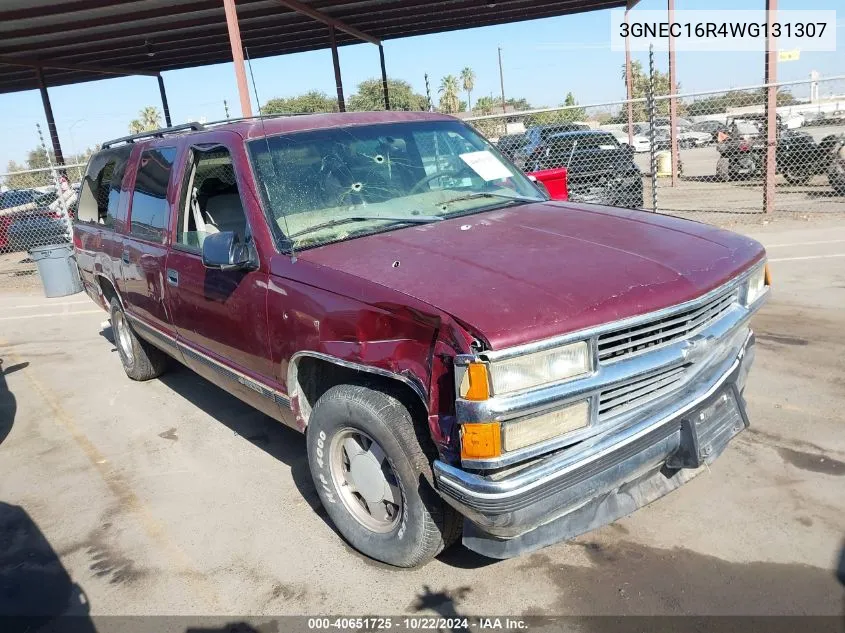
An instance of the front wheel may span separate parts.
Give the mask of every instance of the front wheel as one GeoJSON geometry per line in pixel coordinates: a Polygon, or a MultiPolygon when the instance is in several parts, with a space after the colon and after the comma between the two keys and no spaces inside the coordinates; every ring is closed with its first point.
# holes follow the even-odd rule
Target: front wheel
{"type": "Polygon", "coordinates": [[[314,482],[323,505],[340,533],[355,549],[372,558],[399,567],[414,567],[427,562],[457,538],[461,523],[459,515],[442,501],[434,489],[430,457],[422,447],[429,442],[415,427],[409,410],[393,395],[366,386],[345,384],[332,387],[321,396],[314,407],[307,429],[307,454],[314,482]]]}

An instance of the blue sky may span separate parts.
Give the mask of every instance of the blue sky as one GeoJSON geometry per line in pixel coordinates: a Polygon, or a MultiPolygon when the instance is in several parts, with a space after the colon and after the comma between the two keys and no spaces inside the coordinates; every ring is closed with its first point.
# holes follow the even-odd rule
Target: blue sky
{"type": "MultiPolygon", "coordinates": [[[[496,47],[502,46],[506,96],[525,97],[534,105],[556,105],[571,91],[580,103],[600,103],[624,98],[624,86],[620,74],[625,54],[609,50],[610,12],[604,11],[388,41],[384,43],[388,75],[409,81],[418,92],[424,93],[424,74],[428,72],[434,92],[441,77],[469,65],[478,77],[473,97],[500,93],[496,47]]],[[[63,148],[69,155],[101,141],[126,134],[129,121],[146,105],[161,107],[155,78],[127,77],[49,89],[63,148]]],[[[173,123],[204,117],[209,120],[224,118],[223,99],[228,100],[231,116],[238,116],[240,108],[231,63],[164,73],[173,123]]],[[[262,103],[273,97],[294,95],[313,89],[333,95],[334,85],[330,51],[326,50],[257,60],[252,63],[262,103]]],[[[718,53],[678,52],[678,77],[682,92],[713,90],[762,83],[764,62],[759,54],[731,52],[718,53]]],[[[38,91],[0,95],[0,173],[11,159],[22,161],[27,151],[36,145],[35,122],[45,123],[38,91]]],[[[836,52],[803,52],[799,61],[778,64],[780,81],[807,78],[812,69],[825,76],[845,75],[845,14],[839,11],[836,52]]],[[[380,75],[378,49],[371,44],[341,47],[340,60],[346,94],[351,94],[360,81],[380,75]]],[[[676,0],[676,9],[760,9],[764,0],[709,1],[704,0],[676,0]]],[[[779,0],[780,10],[841,9],[841,0],[779,0]]],[[[642,0],[635,9],[664,9],[665,0],[642,0]]],[[[665,53],[657,55],[657,67],[665,70],[669,64],[665,53]]],[[[647,62],[647,53],[634,53],[634,58],[647,62]]],[[[845,92],[845,80],[836,85],[837,92],[845,92]]]]}

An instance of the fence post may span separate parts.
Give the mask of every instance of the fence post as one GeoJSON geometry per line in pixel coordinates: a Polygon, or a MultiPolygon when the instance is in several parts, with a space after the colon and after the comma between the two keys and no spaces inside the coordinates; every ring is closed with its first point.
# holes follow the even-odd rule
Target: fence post
{"type": "Polygon", "coordinates": [[[653,46],[649,46],[649,77],[647,99],[647,108],[649,124],[650,169],[651,173],[652,201],[652,208],[653,212],[657,212],[657,165],[655,143],[655,103],[654,94],[655,88],[654,55],[653,46]]]}
{"type": "Polygon", "coordinates": [[[777,0],[766,0],[767,29],[765,60],[765,82],[767,86],[765,90],[765,107],[766,151],[764,165],[763,209],[766,214],[773,213],[775,203],[775,177],[777,168],[776,148],[778,135],[777,124],[777,94],[778,88],[775,84],[777,75],[777,40],[772,33],[777,14],[777,0]]]}
{"type": "Polygon", "coordinates": [[[71,236],[71,224],[68,210],[65,202],[60,179],[55,169],[46,147],[40,123],[36,123],[37,131],[41,147],[45,154],[47,160],[50,173],[55,187],[61,215],[65,225],[65,233],[66,237],[70,242],[71,236]]]}

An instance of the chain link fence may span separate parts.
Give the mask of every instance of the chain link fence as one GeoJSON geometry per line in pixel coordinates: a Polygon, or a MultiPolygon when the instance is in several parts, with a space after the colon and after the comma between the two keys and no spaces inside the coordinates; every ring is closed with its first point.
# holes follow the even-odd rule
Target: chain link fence
{"type": "Polygon", "coordinates": [[[79,186],[85,171],[84,163],[0,174],[0,286],[16,287],[29,285],[36,272],[36,267],[29,255],[29,250],[36,247],[70,242],[70,220],[75,212],[79,186]]]}
{"type": "Polygon", "coordinates": [[[567,167],[569,200],[644,209],[718,223],[744,216],[757,216],[768,213],[845,213],[845,76],[774,84],[777,107],[774,126],[770,135],[765,105],[769,87],[765,85],[674,96],[656,95],[633,100],[467,117],[469,123],[497,144],[498,148],[526,172],[567,167]],[[772,159],[774,177],[766,183],[766,165],[772,159]],[[669,114],[672,104],[676,111],[674,135],[669,114]]]}

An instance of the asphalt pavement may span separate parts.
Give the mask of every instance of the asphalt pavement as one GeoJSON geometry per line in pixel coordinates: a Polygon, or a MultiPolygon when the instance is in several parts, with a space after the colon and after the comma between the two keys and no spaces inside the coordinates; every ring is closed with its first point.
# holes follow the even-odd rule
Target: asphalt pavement
{"type": "Polygon", "coordinates": [[[772,300],[754,320],[759,348],[747,391],[752,427],[737,438],[707,472],[656,503],[605,528],[521,558],[492,562],[457,545],[420,570],[396,570],[359,556],[334,532],[319,504],[306,463],[304,437],[255,412],[214,385],[179,365],[157,380],[138,384],[125,377],[103,313],[84,295],[48,300],[35,293],[0,293],[0,501],[24,510],[54,552],[91,614],[224,615],[234,617],[286,614],[842,614],[844,593],[833,572],[845,535],[845,229],[838,221],[824,220],[810,223],[777,223],[745,229],[767,245],[774,279],[772,300]]]}

